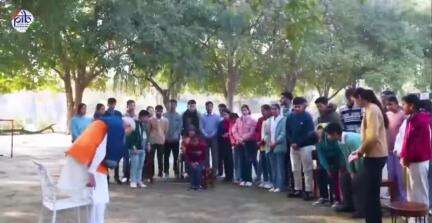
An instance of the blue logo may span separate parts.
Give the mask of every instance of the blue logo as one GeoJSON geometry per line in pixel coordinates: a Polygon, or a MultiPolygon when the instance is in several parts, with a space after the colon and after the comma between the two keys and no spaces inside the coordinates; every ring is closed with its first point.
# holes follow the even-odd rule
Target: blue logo
{"type": "Polygon", "coordinates": [[[19,32],[26,32],[26,31],[33,21],[34,19],[33,15],[28,11],[26,10],[22,9],[18,11],[17,12],[12,18],[12,21],[11,21],[13,28],[19,32]]]}

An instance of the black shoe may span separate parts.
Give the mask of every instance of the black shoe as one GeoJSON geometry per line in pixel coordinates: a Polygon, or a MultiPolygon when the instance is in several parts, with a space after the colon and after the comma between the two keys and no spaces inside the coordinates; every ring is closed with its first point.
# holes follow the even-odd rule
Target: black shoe
{"type": "Polygon", "coordinates": [[[311,201],[313,198],[313,196],[311,192],[304,192],[303,195],[303,200],[306,201],[311,201]]]}
{"type": "Polygon", "coordinates": [[[163,173],[162,172],[158,172],[158,177],[162,178],[163,177],[163,173]]]}
{"type": "Polygon", "coordinates": [[[301,191],[293,190],[295,191],[291,191],[290,194],[289,192],[287,196],[290,198],[296,198],[301,197],[301,191]]]}
{"type": "Polygon", "coordinates": [[[340,204],[342,205],[338,205],[334,207],[334,210],[337,212],[353,212],[354,210],[354,208],[347,205],[346,205],[340,204]]]}
{"type": "Polygon", "coordinates": [[[351,218],[356,219],[361,219],[365,218],[364,214],[357,212],[353,213],[351,216],[351,218]]]}
{"type": "Polygon", "coordinates": [[[120,179],[116,178],[115,181],[118,185],[121,185],[122,183],[120,179]]]}
{"type": "Polygon", "coordinates": [[[222,180],[225,182],[231,182],[234,180],[232,178],[228,178],[226,177],[222,180]]]}

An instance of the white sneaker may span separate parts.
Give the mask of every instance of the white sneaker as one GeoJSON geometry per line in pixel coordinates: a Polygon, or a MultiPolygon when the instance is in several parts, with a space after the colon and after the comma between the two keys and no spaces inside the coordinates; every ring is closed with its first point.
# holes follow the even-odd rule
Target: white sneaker
{"type": "Polygon", "coordinates": [[[279,193],[281,191],[278,187],[277,189],[274,189],[273,192],[275,193],[279,193]]]}
{"type": "Polygon", "coordinates": [[[273,187],[269,189],[269,192],[274,192],[275,188],[274,189],[273,187]]]}
{"type": "Polygon", "coordinates": [[[265,187],[265,183],[263,182],[262,182],[257,186],[260,188],[264,188],[265,187]]]}
{"type": "Polygon", "coordinates": [[[250,187],[254,184],[251,182],[246,182],[245,185],[246,187],[250,187]]]}
{"type": "Polygon", "coordinates": [[[122,183],[126,183],[127,182],[127,178],[123,177],[121,180],[122,183]]]}
{"type": "Polygon", "coordinates": [[[131,182],[130,185],[131,188],[137,188],[137,183],[133,182],[131,182]]]}
{"type": "Polygon", "coordinates": [[[138,185],[140,188],[145,188],[148,186],[143,183],[144,182],[139,182],[138,185]]]}
{"type": "Polygon", "coordinates": [[[246,183],[247,182],[241,181],[243,182],[240,182],[239,186],[244,187],[246,183]]]}
{"type": "Polygon", "coordinates": [[[273,186],[271,183],[268,182],[264,184],[264,188],[266,189],[270,189],[274,187],[273,186]]]}

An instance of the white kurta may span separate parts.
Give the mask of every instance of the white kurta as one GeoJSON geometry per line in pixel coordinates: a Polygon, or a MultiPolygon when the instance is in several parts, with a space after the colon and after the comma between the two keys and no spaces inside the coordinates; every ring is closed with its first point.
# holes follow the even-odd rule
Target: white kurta
{"type": "Polygon", "coordinates": [[[105,136],[103,140],[97,149],[90,166],[88,167],[78,162],[71,157],[67,156],[65,165],[63,167],[58,183],[58,188],[63,191],[73,196],[79,195],[80,191],[83,191],[86,187],[87,182],[88,184],[89,173],[93,174],[95,179],[96,186],[90,190],[93,204],[105,204],[109,202],[109,197],[107,175],[96,171],[97,169],[104,159],[106,154],[106,145],[107,137],[105,136]]]}

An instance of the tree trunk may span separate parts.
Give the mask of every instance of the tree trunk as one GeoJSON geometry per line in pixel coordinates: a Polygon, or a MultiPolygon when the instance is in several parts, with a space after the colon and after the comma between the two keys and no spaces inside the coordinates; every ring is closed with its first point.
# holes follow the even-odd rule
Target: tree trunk
{"type": "Polygon", "coordinates": [[[227,105],[230,110],[233,110],[234,97],[236,93],[237,87],[238,77],[238,73],[237,69],[234,64],[234,58],[231,54],[228,58],[228,67],[226,83],[226,99],[227,105]]]}
{"type": "Polygon", "coordinates": [[[66,132],[69,134],[70,129],[70,125],[71,119],[73,115],[74,111],[74,102],[72,86],[71,79],[70,71],[68,70],[66,70],[63,77],[62,78],[63,81],[65,86],[65,90],[67,107],[67,128],[66,132]]]}
{"type": "Polygon", "coordinates": [[[282,89],[285,91],[293,92],[295,88],[298,77],[298,75],[296,75],[297,71],[292,72],[294,73],[286,73],[283,77],[281,83],[282,85],[283,83],[282,89]]]}
{"type": "Polygon", "coordinates": [[[170,91],[167,89],[164,90],[160,92],[162,96],[164,107],[165,105],[166,110],[170,109],[169,108],[169,100],[171,99],[170,96],[170,91]]]}
{"type": "Polygon", "coordinates": [[[74,110],[75,108],[78,104],[82,103],[83,95],[86,85],[85,87],[81,82],[77,81],[76,83],[75,81],[75,95],[74,110]]]}

